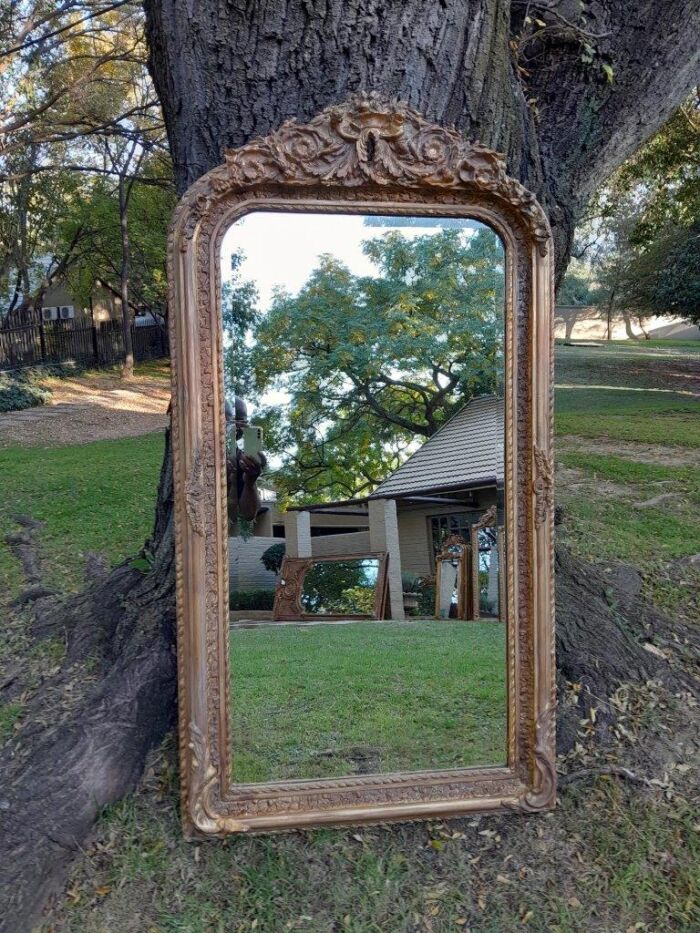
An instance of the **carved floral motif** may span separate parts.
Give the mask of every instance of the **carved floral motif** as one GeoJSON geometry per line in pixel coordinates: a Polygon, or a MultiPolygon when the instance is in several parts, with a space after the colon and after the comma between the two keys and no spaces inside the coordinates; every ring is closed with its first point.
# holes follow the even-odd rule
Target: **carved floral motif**
{"type": "Polygon", "coordinates": [[[503,202],[524,222],[544,255],[549,239],[547,220],[534,195],[515,179],[507,175],[504,157],[479,143],[467,141],[457,130],[440,127],[430,123],[418,112],[399,102],[388,102],[375,95],[360,95],[341,105],[328,108],[305,125],[289,120],[276,132],[225,153],[225,164],[200,179],[185,196],[190,199],[190,215],[184,233],[187,240],[193,235],[197,219],[206,213],[211,203],[211,192],[222,194],[235,189],[279,184],[353,187],[373,185],[412,188],[462,189],[503,202]]]}
{"type": "Polygon", "coordinates": [[[519,800],[516,805],[516,809],[526,812],[535,812],[550,808],[554,805],[557,781],[554,754],[554,704],[548,704],[542,711],[537,720],[535,730],[534,765],[534,778],[533,785],[519,800]]]}
{"type": "Polygon", "coordinates": [[[208,744],[203,733],[193,721],[189,723],[189,744],[192,774],[191,786],[192,814],[195,825],[200,831],[210,833],[218,831],[218,826],[215,806],[212,801],[219,788],[217,770],[211,761],[208,744]]]}
{"type": "Polygon", "coordinates": [[[203,481],[203,475],[201,451],[198,445],[195,451],[191,468],[185,484],[185,500],[187,515],[193,530],[199,537],[204,536],[203,505],[205,491],[203,481]]]}
{"type": "Polygon", "coordinates": [[[534,482],[535,504],[535,520],[538,525],[544,524],[553,507],[554,493],[554,471],[552,457],[539,447],[535,445],[534,452],[535,478],[534,482]]]}

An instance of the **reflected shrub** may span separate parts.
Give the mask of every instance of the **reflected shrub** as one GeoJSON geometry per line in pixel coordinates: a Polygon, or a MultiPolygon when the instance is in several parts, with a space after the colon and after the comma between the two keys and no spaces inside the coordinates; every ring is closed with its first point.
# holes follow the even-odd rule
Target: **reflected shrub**
{"type": "Polygon", "coordinates": [[[273,610],[275,590],[261,589],[254,590],[243,590],[230,593],[229,605],[231,610],[273,610]]]}

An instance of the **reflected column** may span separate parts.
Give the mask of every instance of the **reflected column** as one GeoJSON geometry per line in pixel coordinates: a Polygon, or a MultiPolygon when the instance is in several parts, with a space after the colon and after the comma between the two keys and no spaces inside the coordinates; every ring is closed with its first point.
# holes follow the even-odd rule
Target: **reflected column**
{"type": "Polygon", "coordinates": [[[401,561],[396,503],[394,499],[370,499],[368,503],[370,547],[371,552],[386,552],[389,556],[387,572],[388,576],[388,590],[389,604],[387,617],[397,620],[404,620],[403,593],[401,578],[401,561]]]}

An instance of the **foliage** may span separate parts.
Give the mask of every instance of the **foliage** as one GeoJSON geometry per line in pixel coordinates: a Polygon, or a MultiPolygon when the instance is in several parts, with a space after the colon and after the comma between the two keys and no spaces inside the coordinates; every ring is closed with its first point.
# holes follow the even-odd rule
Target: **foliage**
{"type": "Polygon", "coordinates": [[[260,315],[257,307],[258,291],[254,283],[241,279],[240,268],[245,254],[233,252],[231,256],[230,276],[225,279],[222,285],[222,321],[226,344],[224,350],[224,370],[225,388],[229,397],[239,396],[244,398],[250,395],[253,385],[251,365],[253,335],[260,322],[260,315]]]}
{"type": "Polygon", "coordinates": [[[678,109],[656,135],[621,167],[613,182],[614,190],[625,192],[642,189],[642,211],[634,237],[637,242],[648,243],[654,240],[658,230],[674,225],[689,227],[700,220],[700,96],[697,92],[678,109]]]}
{"type": "Polygon", "coordinates": [[[562,282],[557,291],[556,301],[559,306],[585,307],[594,306],[600,303],[603,297],[603,293],[593,274],[592,269],[584,263],[574,258],[570,263],[562,282]]]}
{"type": "Polygon", "coordinates": [[[417,592],[421,582],[420,578],[417,574],[403,570],[401,576],[402,588],[405,593],[410,593],[417,592]]]}
{"type": "Polygon", "coordinates": [[[254,590],[239,590],[230,593],[229,602],[229,606],[231,610],[273,610],[275,592],[271,589],[256,589],[254,590]]]}
{"type": "Polygon", "coordinates": [[[435,616],[436,600],[436,588],[435,584],[422,581],[418,592],[419,596],[417,610],[417,615],[431,617],[435,616]]]}
{"type": "Polygon", "coordinates": [[[647,315],[673,314],[700,324],[700,213],[697,221],[688,226],[677,226],[671,223],[658,230],[653,237],[635,246],[622,281],[626,304],[647,315]]]}
{"type": "Polygon", "coordinates": [[[276,574],[280,572],[283,559],[285,555],[286,546],[283,540],[282,542],[272,545],[263,552],[260,559],[266,569],[276,574]]]}
{"type": "MultiPolygon", "coordinates": [[[[318,614],[354,615],[367,612],[365,594],[369,592],[373,602],[376,585],[376,574],[368,577],[366,562],[358,560],[349,559],[341,561],[323,561],[315,563],[307,572],[304,579],[301,601],[305,613],[318,614]],[[362,592],[362,598],[356,598],[362,592]]],[[[373,569],[370,564],[370,574],[373,569]]]]}
{"type": "Polygon", "coordinates": [[[256,419],[264,423],[271,449],[285,451],[284,465],[273,481],[283,494],[301,499],[354,497],[371,489],[402,462],[420,437],[427,438],[474,396],[502,391],[503,276],[501,243],[490,229],[466,233],[448,228],[434,235],[407,238],[396,231],[364,242],[363,251],[378,269],[378,277],[358,276],[327,254],[296,296],[280,292],[255,331],[256,344],[251,355],[252,376],[259,396],[274,390],[289,400],[284,407],[268,406],[256,419]]]}
{"type": "MultiPolygon", "coordinates": [[[[168,223],[175,203],[175,194],[170,186],[171,168],[169,161],[161,156],[154,156],[145,163],[142,177],[146,183],[134,185],[128,209],[130,262],[129,279],[130,300],[135,307],[165,315],[167,299],[166,264],[168,223]]],[[[118,294],[121,256],[119,205],[112,183],[101,177],[85,184],[81,200],[72,208],[67,235],[80,228],[89,238],[90,248],[80,253],[68,272],[67,278],[72,294],[87,307],[96,282],[109,284],[118,294]]]]}
{"type": "Polygon", "coordinates": [[[573,254],[583,259],[565,277],[558,297],[561,304],[602,303],[610,310],[642,319],[655,315],[676,315],[700,324],[700,104],[697,99],[686,102],[642,149],[628,161],[597,195],[589,209],[589,218],[579,229],[573,254]],[[586,293],[586,279],[596,286],[593,295],[586,293]],[[597,296],[597,303],[584,299],[597,296]]]}
{"type": "Polygon", "coordinates": [[[6,412],[17,411],[45,404],[51,398],[51,391],[37,382],[32,374],[23,372],[13,373],[0,373],[0,413],[6,412]]]}
{"type": "MultiPolygon", "coordinates": [[[[120,296],[128,311],[135,304],[165,312],[165,230],[174,200],[172,193],[153,190],[172,188],[169,156],[165,150],[162,120],[147,71],[143,9],[131,0],[102,4],[75,0],[59,5],[30,0],[7,12],[0,35],[0,72],[5,78],[0,91],[0,176],[3,182],[0,198],[0,316],[17,310],[20,320],[35,318],[49,286],[66,281],[84,308],[98,279],[120,296]],[[136,181],[150,189],[138,193],[139,204],[129,205],[136,181]],[[129,244],[129,221],[135,226],[129,244]],[[128,298],[130,276],[135,288],[128,298]]],[[[128,371],[132,366],[129,330],[125,328],[128,371]]]]}

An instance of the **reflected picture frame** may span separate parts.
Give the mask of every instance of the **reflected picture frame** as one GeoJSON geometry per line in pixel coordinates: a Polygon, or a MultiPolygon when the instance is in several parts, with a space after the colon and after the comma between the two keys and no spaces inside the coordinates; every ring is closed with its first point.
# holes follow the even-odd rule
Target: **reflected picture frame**
{"type": "Polygon", "coordinates": [[[553,336],[553,248],[547,219],[533,194],[507,174],[501,155],[427,119],[406,105],[363,94],[324,111],[304,125],[289,120],[277,131],[225,154],[225,162],[195,181],[176,206],[168,240],[169,322],[172,369],[172,431],[177,618],[179,737],[182,825],[187,838],[242,832],[265,832],[306,827],[454,817],[480,811],[541,812],[554,806],[556,794],[553,581],[553,466],[551,448],[553,336]],[[252,211],[349,213],[472,218],[492,227],[505,247],[505,462],[507,669],[507,744],[505,764],[488,768],[353,775],[349,777],[234,785],[230,780],[228,561],[220,249],[225,230],[237,219],[252,211]]]}
{"type": "Polygon", "coordinates": [[[436,557],[435,582],[435,618],[442,618],[441,603],[443,568],[444,563],[456,560],[458,597],[456,612],[456,619],[465,620],[469,617],[468,610],[471,594],[470,587],[471,581],[468,575],[468,570],[471,546],[462,536],[453,534],[447,537],[443,543],[440,551],[436,557]]]}
{"type": "Polygon", "coordinates": [[[301,558],[283,557],[279,579],[276,585],[273,617],[275,621],[312,621],[321,618],[325,620],[379,620],[383,618],[387,599],[387,570],[388,556],[385,552],[377,553],[370,552],[361,554],[349,554],[341,556],[324,556],[301,558]],[[305,613],[302,603],[303,586],[308,571],[318,564],[343,563],[368,559],[377,560],[378,570],[372,613],[345,613],[341,616],[330,613],[317,614],[305,613]]]}

